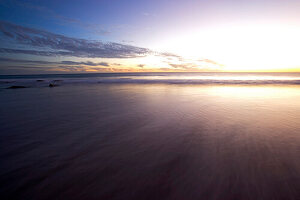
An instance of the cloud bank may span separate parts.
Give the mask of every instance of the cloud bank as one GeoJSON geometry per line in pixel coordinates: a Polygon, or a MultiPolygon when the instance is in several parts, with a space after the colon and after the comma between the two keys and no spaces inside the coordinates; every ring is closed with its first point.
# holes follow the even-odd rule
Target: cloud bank
{"type": "Polygon", "coordinates": [[[0,21],[0,52],[2,59],[0,56],[0,70],[4,73],[16,73],[23,70],[33,70],[81,72],[104,72],[102,71],[118,72],[125,71],[123,72],[141,71],[145,72],[150,71],[206,71],[211,69],[218,70],[222,65],[207,59],[189,60],[175,54],[167,52],[158,52],[145,48],[113,42],[104,42],[93,40],[82,39],[70,37],[53,33],[47,31],[30,28],[3,21],[0,21]],[[144,57],[151,56],[159,57],[161,61],[161,66],[149,63],[145,64],[132,64],[132,66],[124,66],[122,61],[104,62],[94,62],[89,60],[96,58],[110,59],[131,59],[144,57]],[[56,57],[66,57],[64,61],[55,61],[56,57]],[[29,54],[30,59],[20,59],[29,54]],[[83,58],[87,61],[73,61],[76,60],[83,60],[78,58],[83,58]],[[38,56],[44,56],[44,58],[38,58],[38,56]],[[69,59],[71,57],[79,59],[69,59]]]}
{"type": "Polygon", "coordinates": [[[34,29],[21,26],[2,21],[0,21],[0,29],[1,39],[3,43],[9,41],[11,46],[9,47],[0,46],[0,52],[5,53],[26,54],[44,56],[67,56],[91,58],[131,58],[142,57],[147,55],[151,53],[151,50],[144,48],[112,42],[107,42],[107,43],[99,41],[82,39],[74,38],[56,34],[41,30],[34,29]]]}
{"type": "Polygon", "coordinates": [[[111,65],[110,64],[106,62],[97,62],[87,61],[83,62],[69,61],[64,61],[56,62],[46,61],[28,60],[19,59],[1,58],[0,56],[0,62],[15,63],[29,64],[40,65],[76,65],[94,66],[103,66],[107,67],[111,65]]]}

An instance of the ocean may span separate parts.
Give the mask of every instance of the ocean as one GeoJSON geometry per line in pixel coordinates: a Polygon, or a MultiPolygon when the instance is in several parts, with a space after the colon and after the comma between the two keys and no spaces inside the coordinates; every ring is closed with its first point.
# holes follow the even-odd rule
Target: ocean
{"type": "Polygon", "coordinates": [[[192,73],[160,72],[154,73],[97,73],[75,74],[50,74],[28,75],[0,75],[0,83],[2,88],[8,85],[22,84],[29,87],[33,87],[44,86],[54,81],[60,81],[60,84],[91,83],[135,83],[170,84],[300,84],[300,73],[228,73],[224,72],[192,73]]]}
{"type": "Polygon", "coordinates": [[[296,200],[300,198],[300,73],[113,73],[109,74],[61,74],[29,75],[0,75],[0,199],[113,199],[117,200],[170,199],[182,200],[197,199],[235,199],[239,200],[268,199],[276,200],[286,199],[296,200]]]}

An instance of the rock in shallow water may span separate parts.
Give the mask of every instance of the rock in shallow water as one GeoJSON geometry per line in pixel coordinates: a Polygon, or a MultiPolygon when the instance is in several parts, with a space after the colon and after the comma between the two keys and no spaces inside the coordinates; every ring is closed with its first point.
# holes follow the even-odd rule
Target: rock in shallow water
{"type": "Polygon", "coordinates": [[[51,84],[50,82],[49,87],[55,87],[59,86],[59,85],[52,83],[51,84]]]}
{"type": "Polygon", "coordinates": [[[6,89],[15,89],[26,88],[30,88],[26,86],[11,86],[6,89]]]}

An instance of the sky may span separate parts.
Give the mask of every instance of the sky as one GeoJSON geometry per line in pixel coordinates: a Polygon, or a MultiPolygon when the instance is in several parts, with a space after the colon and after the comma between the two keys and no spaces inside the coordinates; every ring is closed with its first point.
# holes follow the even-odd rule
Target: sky
{"type": "Polygon", "coordinates": [[[300,46],[300,0],[166,0],[72,0],[68,1],[50,0],[0,0],[0,74],[33,74],[56,73],[131,72],[251,72],[285,72],[300,71],[300,58],[299,54],[300,46]]]}

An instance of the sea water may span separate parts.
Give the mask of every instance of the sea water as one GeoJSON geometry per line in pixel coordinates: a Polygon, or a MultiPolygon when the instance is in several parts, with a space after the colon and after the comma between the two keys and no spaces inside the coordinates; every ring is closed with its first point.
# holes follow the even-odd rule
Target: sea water
{"type": "Polygon", "coordinates": [[[179,199],[300,199],[300,77],[297,73],[133,73],[131,74],[81,74],[0,76],[0,196],[5,199],[179,199]],[[7,89],[12,86],[24,86],[27,88],[7,89]],[[57,87],[47,87],[54,81],[57,87]]]}

